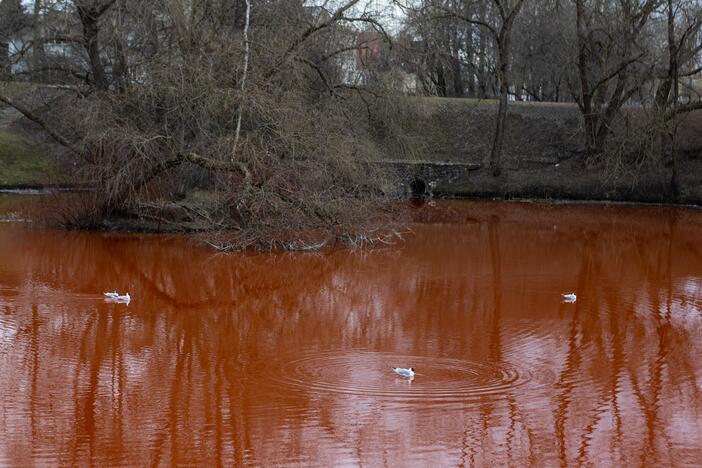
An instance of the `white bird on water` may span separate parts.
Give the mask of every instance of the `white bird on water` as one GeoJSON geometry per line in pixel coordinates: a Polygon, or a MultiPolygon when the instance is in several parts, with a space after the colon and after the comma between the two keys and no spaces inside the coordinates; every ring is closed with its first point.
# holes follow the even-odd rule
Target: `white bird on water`
{"type": "Polygon", "coordinates": [[[126,293],[125,295],[120,295],[117,291],[104,293],[105,299],[107,301],[112,302],[129,304],[131,300],[130,294],[126,293]]]}
{"type": "Polygon", "coordinates": [[[574,293],[564,293],[566,294],[562,294],[562,296],[564,300],[563,302],[568,303],[572,303],[576,302],[577,298],[576,294],[574,293]]]}
{"type": "Polygon", "coordinates": [[[129,303],[131,299],[129,293],[124,294],[126,295],[119,295],[115,298],[117,302],[122,302],[129,303]]]}
{"type": "Polygon", "coordinates": [[[412,367],[408,368],[405,368],[393,367],[392,370],[399,375],[406,378],[413,378],[415,375],[415,371],[412,367]]]}

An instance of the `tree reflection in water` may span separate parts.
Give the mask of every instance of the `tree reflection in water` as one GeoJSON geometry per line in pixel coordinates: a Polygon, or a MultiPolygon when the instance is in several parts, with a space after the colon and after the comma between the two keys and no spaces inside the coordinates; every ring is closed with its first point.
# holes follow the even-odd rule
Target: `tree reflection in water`
{"type": "Polygon", "coordinates": [[[702,329],[702,213],[682,209],[449,202],[419,209],[415,235],[404,244],[370,252],[340,251],[322,254],[215,255],[180,238],[29,230],[14,224],[0,227],[0,389],[0,464],[52,463],[71,464],[331,464],[336,463],[461,465],[665,465],[695,463],[702,459],[700,364],[702,329]],[[412,386],[396,386],[385,361],[404,358],[426,363],[412,386]],[[130,291],[134,299],[129,306],[102,302],[102,290],[130,291]],[[560,292],[577,290],[576,304],[561,304],[560,292]]]}

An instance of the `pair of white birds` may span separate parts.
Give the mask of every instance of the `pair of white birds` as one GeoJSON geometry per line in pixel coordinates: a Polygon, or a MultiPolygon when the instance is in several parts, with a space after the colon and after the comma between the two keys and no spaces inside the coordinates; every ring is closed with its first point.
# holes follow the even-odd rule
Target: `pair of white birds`
{"type": "Polygon", "coordinates": [[[114,291],[112,292],[107,292],[103,293],[103,294],[108,301],[123,303],[129,304],[129,303],[131,299],[129,292],[124,295],[120,295],[118,292],[114,291]]]}

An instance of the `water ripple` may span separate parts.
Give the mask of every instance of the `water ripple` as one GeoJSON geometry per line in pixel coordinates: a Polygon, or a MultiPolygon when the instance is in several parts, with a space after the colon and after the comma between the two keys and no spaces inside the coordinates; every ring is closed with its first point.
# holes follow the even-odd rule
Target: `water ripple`
{"type": "Polygon", "coordinates": [[[355,395],[402,402],[420,401],[425,402],[467,402],[501,397],[530,380],[530,373],[506,363],[476,362],[449,358],[414,356],[374,352],[319,352],[288,361],[282,360],[266,367],[261,375],[266,382],[274,386],[315,393],[323,393],[355,395]],[[412,365],[418,374],[412,381],[395,376],[390,367],[412,365]]]}

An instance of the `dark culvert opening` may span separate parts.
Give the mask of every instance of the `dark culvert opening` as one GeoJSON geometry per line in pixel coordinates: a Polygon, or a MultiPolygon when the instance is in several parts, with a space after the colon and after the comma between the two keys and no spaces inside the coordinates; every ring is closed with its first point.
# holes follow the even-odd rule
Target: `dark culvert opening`
{"type": "Polygon", "coordinates": [[[410,183],[411,197],[414,198],[422,198],[426,197],[427,193],[427,185],[425,181],[421,179],[415,179],[410,183]]]}

